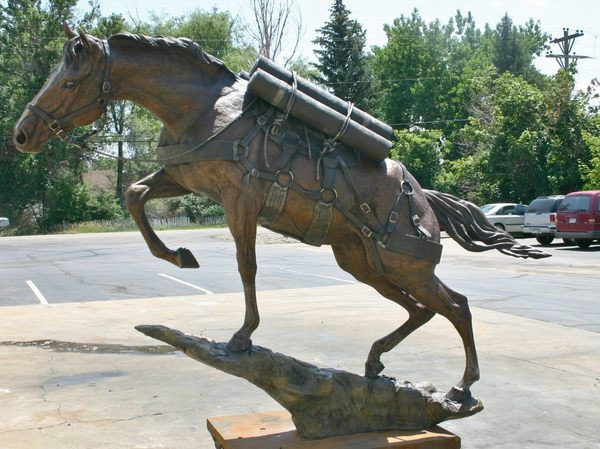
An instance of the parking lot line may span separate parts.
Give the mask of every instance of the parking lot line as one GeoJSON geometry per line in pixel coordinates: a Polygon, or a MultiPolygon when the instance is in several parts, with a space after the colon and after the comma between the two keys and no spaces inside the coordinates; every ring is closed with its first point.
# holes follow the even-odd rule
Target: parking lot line
{"type": "Polygon", "coordinates": [[[309,276],[313,276],[328,279],[344,282],[354,284],[358,283],[357,282],[352,280],[344,279],[336,277],[323,275],[312,273],[300,272],[300,271],[285,269],[279,269],[282,271],[297,274],[309,276]]]}
{"type": "Polygon", "coordinates": [[[162,273],[158,273],[158,275],[169,279],[174,281],[185,285],[198,290],[202,291],[207,294],[214,294],[214,292],[196,285],[179,279],[162,273]]]}
{"type": "Polygon", "coordinates": [[[41,304],[48,304],[48,302],[41,292],[37,287],[31,280],[27,280],[26,283],[30,288],[33,292],[41,304]]]}

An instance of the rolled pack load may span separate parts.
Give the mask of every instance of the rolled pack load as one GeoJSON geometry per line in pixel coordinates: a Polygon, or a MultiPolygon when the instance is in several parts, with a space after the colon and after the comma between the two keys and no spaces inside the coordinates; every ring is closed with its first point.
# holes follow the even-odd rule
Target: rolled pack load
{"type": "MultiPolygon", "coordinates": [[[[291,85],[258,68],[251,77],[247,88],[257,96],[278,108],[284,110],[288,107],[292,94],[294,98],[289,109],[289,114],[310,126],[332,137],[337,135],[346,123],[346,116],[327,106],[299,90],[294,90],[291,85]]],[[[353,120],[349,120],[345,131],[338,140],[349,147],[362,153],[367,157],[379,162],[388,157],[392,143],[380,135],[353,120]]]]}
{"type": "MultiPolygon", "coordinates": [[[[298,76],[297,79],[298,90],[340,113],[346,115],[348,106],[347,102],[328,92],[320,88],[309,81],[298,76]]],[[[393,129],[388,125],[355,107],[352,112],[351,119],[389,140],[393,133],[393,129]]],[[[292,72],[276,64],[272,61],[264,56],[260,56],[255,63],[250,72],[250,76],[260,69],[277,78],[290,84],[294,81],[292,72]]]]}

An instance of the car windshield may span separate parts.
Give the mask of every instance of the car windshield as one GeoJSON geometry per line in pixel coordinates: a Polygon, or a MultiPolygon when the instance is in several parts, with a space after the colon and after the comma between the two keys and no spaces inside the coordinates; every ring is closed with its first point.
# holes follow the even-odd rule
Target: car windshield
{"type": "Polygon", "coordinates": [[[496,207],[498,205],[494,204],[486,204],[480,208],[484,214],[486,214],[496,207]]]}
{"type": "Polygon", "coordinates": [[[566,197],[562,202],[558,210],[568,212],[585,212],[589,210],[591,203],[591,196],[587,195],[575,195],[566,197]]]}
{"type": "Polygon", "coordinates": [[[529,206],[526,213],[550,213],[555,211],[556,203],[557,200],[553,198],[540,198],[533,201],[529,206]]]}

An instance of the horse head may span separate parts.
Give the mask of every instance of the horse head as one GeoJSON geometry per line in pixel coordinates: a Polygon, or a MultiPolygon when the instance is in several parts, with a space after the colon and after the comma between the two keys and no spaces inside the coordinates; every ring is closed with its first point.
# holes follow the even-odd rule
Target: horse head
{"type": "Polygon", "coordinates": [[[69,139],[67,132],[72,129],[92,123],[103,114],[106,104],[106,97],[110,90],[110,54],[106,42],[88,35],[81,31],[76,33],[64,22],[63,27],[68,40],[64,47],[62,59],[53,70],[46,82],[27,107],[14,127],[13,140],[16,147],[20,152],[37,153],[43,151],[48,140],[56,136],[65,141],[69,139]]]}

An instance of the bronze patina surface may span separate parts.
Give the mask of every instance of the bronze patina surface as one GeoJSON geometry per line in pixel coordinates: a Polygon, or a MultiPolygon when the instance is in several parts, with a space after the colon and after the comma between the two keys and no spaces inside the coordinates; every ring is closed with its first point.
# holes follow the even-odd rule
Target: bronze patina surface
{"type": "Polygon", "coordinates": [[[245,379],[263,390],[290,412],[295,428],[300,436],[306,438],[321,438],[365,432],[393,430],[418,430],[430,428],[443,421],[470,416],[484,409],[481,402],[472,398],[460,404],[447,398],[430,384],[416,385],[385,376],[370,378],[341,370],[319,367],[259,346],[253,346],[246,352],[234,352],[228,349],[226,344],[188,335],[163,326],[136,326],[140,332],[174,346],[192,358],[222,371],[245,379]]]}
{"type": "Polygon", "coordinates": [[[15,126],[14,143],[21,152],[39,153],[50,138],[68,139],[69,130],[91,123],[102,115],[107,100],[130,100],[153,112],[163,123],[159,141],[159,147],[188,146],[198,150],[198,160],[168,165],[131,186],[127,191],[127,206],[153,255],[183,268],[198,268],[198,262],[187,248],[170,249],[153,232],[143,210],[147,200],[198,193],[222,202],[236,247],[238,267],[245,294],[245,320],[229,342],[228,351],[252,351],[251,335],[259,323],[255,283],[256,267],[255,245],[257,224],[274,185],[289,186],[284,202],[273,192],[270,229],[303,241],[309,230],[317,243],[330,245],[340,267],[407,310],[409,318],[394,331],[373,343],[365,364],[365,376],[376,379],[384,368],[380,357],[438,313],[449,319],[461,337],[467,362],[461,379],[445,396],[456,404],[472,404],[470,386],[480,378],[468,299],[448,287],[434,273],[439,258],[440,222],[449,235],[470,251],[494,249],[516,257],[543,257],[547,254],[521,244],[489,224],[476,205],[439,192],[423,190],[401,163],[388,159],[377,162],[336,149],[336,142],[325,140],[322,148],[311,148],[310,138],[288,136],[275,133],[286,125],[277,111],[268,121],[269,111],[252,111],[252,106],[257,103],[247,91],[247,82],[190,40],[122,34],[103,41],[64,26],[67,38],[63,58],[15,126]],[[202,154],[204,144],[216,153],[212,158],[202,154]],[[287,152],[304,141],[307,150],[287,152]],[[286,167],[283,174],[274,170],[278,166],[286,167]],[[224,147],[216,145],[217,135],[224,147]]]}

